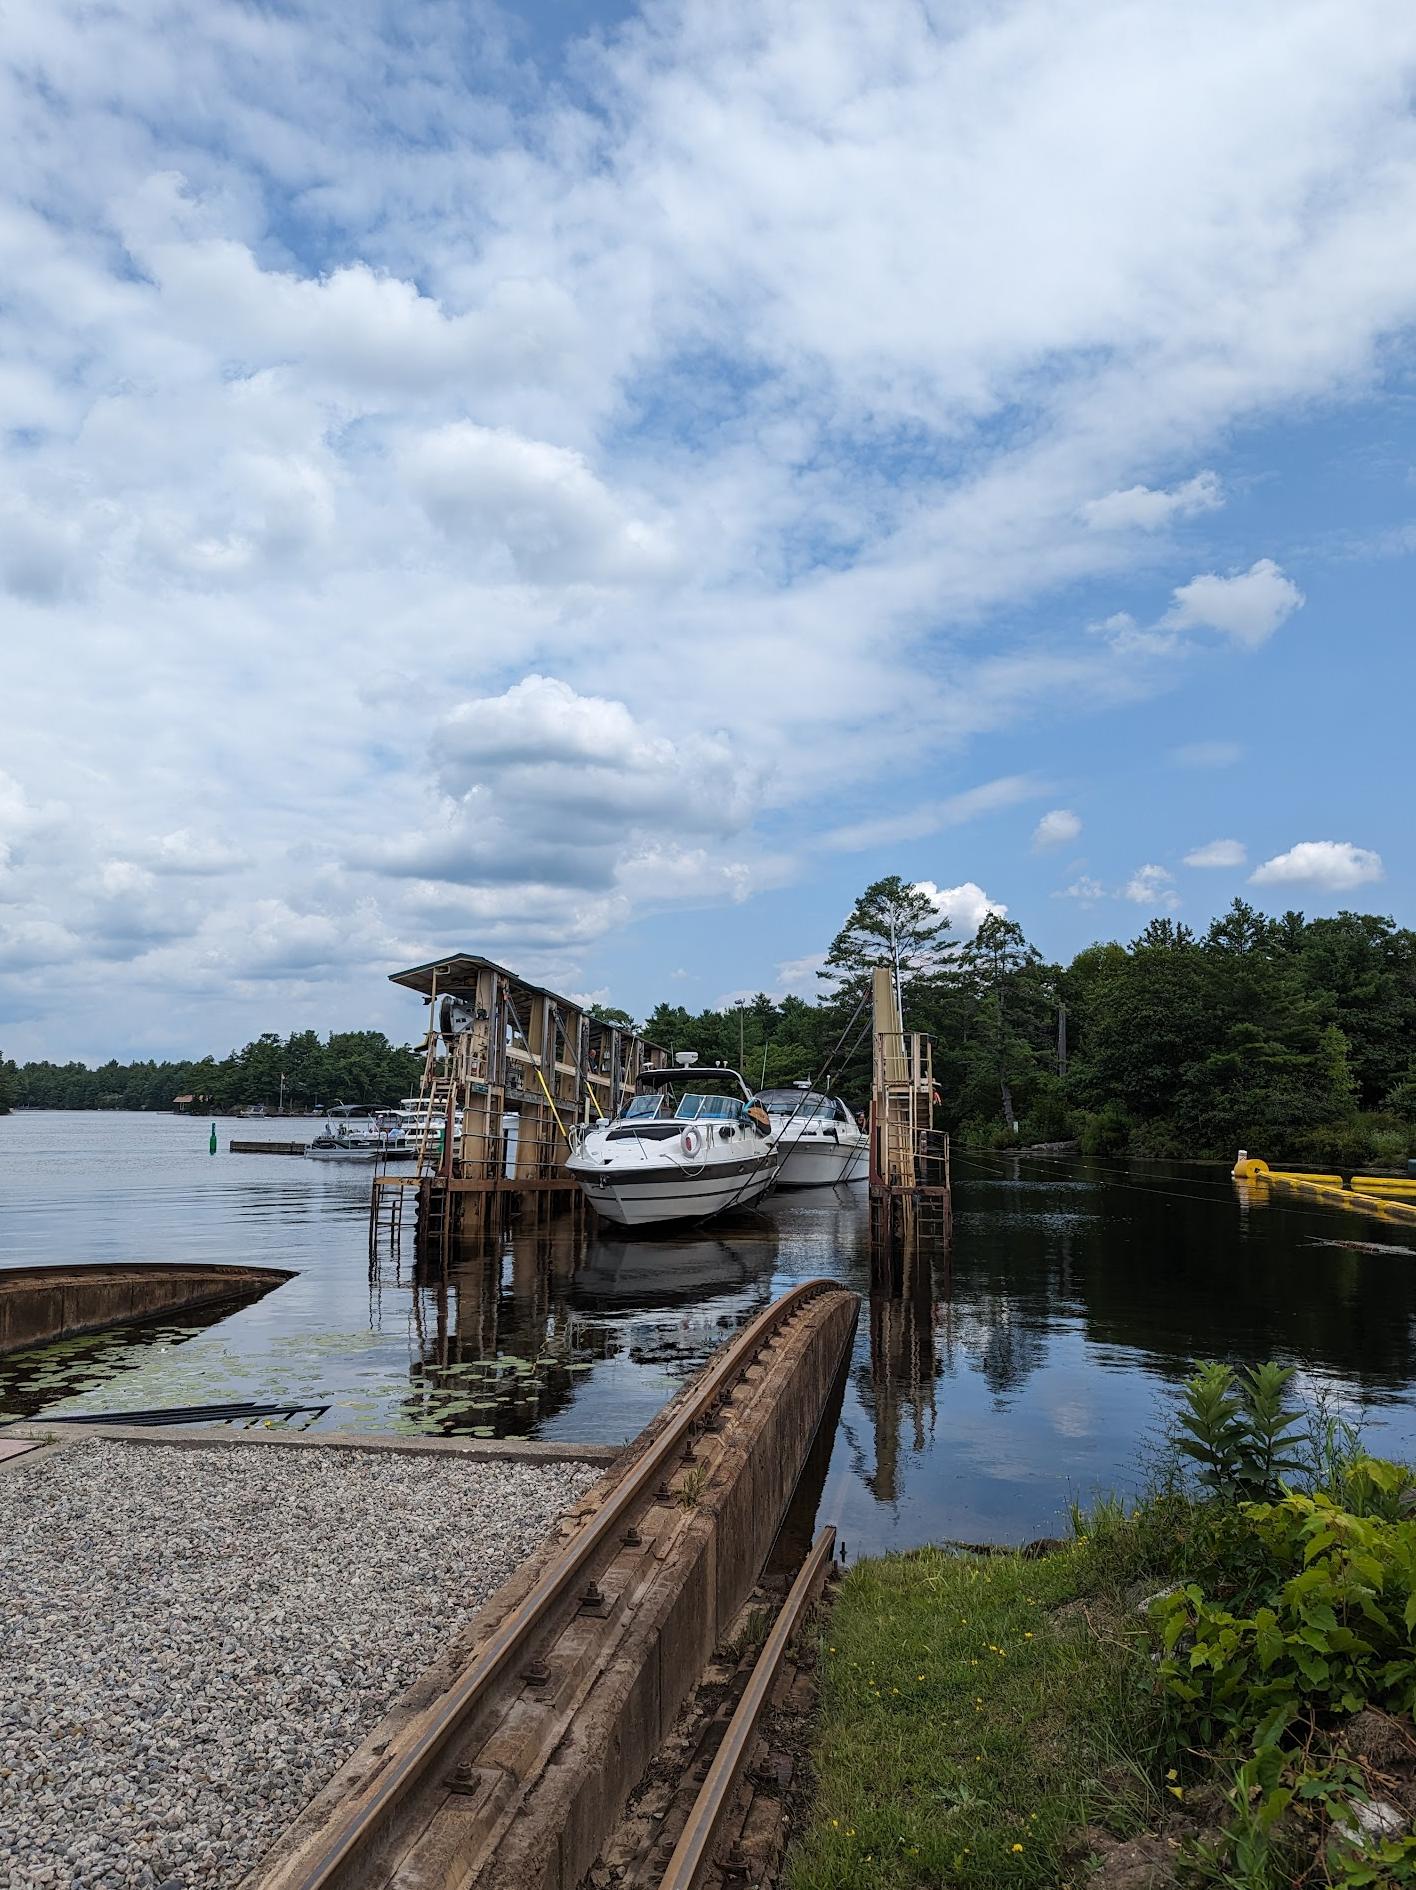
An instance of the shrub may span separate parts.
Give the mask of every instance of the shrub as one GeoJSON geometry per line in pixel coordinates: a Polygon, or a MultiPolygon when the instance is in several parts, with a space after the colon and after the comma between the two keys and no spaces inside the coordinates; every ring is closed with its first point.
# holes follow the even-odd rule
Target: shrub
{"type": "Polygon", "coordinates": [[[1410,1146],[1410,1136],[1404,1128],[1379,1128],[1372,1132],[1370,1140],[1370,1159],[1376,1163],[1389,1166],[1401,1164],[1406,1160],[1410,1146]]]}
{"type": "Polygon", "coordinates": [[[1133,1131],[1131,1121],[1124,1108],[1116,1101],[1108,1101],[1098,1112],[1084,1112],[1079,1121],[1078,1136],[1082,1152],[1087,1155],[1102,1156],[1127,1152],[1133,1131]]]}

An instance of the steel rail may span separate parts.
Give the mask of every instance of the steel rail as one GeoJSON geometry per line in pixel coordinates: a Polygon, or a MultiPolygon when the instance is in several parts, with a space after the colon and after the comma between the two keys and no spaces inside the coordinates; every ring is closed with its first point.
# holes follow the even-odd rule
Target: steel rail
{"type": "Polygon", "coordinates": [[[838,1281],[817,1279],[798,1285],[759,1314],[705,1371],[695,1392],[595,1513],[550,1563],[529,1593],[503,1620],[437,1703],[436,1709],[414,1738],[347,1807],[322,1837],[318,1849],[289,1875],[278,1871],[274,1880],[285,1890],[331,1890],[341,1869],[409,1794],[424,1781],[488,1691],[526,1653],[528,1645],[544,1630],[548,1616],[567,1598],[592,1565],[618,1544],[628,1519],[642,1505],[727,1388],[752,1364],[758,1351],[809,1302],[824,1293],[841,1290],[838,1281]]]}
{"type": "Polygon", "coordinates": [[[820,1531],[761,1650],[750,1677],[717,1750],[660,1883],[660,1890],[695,1890],[712,1858],[722,1821],[733,1803],[734,1795],[757,1733],[758,1723],[777,1678],[789,1644],[799,1626],[817,1582],[833,1556],[836,1531],[829,1524],[820,1531]]]}

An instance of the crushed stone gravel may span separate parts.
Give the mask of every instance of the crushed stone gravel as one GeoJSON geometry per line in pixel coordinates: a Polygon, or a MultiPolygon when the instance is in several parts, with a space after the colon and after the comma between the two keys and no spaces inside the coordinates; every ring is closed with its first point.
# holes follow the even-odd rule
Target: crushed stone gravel
{"type": "Polygon", "coordinates": [[[64,1890],[205,1890],[237,1884],[467,1618],[544,1539],[557,1516],[597,1480],[593,1466],[476,1462],[448,1457],[269,1447],[189,1448],[95,1440],[5,1466],[0,1482],[0,1886],[64,1890]]]}

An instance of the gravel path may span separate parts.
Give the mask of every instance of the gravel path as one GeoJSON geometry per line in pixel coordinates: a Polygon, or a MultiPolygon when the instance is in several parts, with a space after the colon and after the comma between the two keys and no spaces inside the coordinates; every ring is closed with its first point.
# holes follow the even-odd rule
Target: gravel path
{"type": "Polygon", "coordinates": [[[264,1447],[200,1449],[94,1441],[0,1471],[0,1886],[137,1886],[186,1890],[235,1885],[468,1616],[542,1541],[552,1523],[600,1474],[591,1466],[476,1463],[436,1457],[264,1447]]]}

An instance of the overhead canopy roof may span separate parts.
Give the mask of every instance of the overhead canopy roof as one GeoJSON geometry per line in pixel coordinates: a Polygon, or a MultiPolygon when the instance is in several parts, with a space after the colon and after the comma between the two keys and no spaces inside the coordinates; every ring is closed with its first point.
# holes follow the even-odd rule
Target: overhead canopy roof
{"type": "MultiPolygon", "coordinates": [[[[390,981],[430,999],[435,989],[438,994],[449,993],[454,996],[475,997],[478,974],[489,970],[502,976],[518,994],[531,994],[544,997],[566,1010],[588,1013],[588,1005],[530,982],[510,969],[482,956],[458,953],[390,975],[390,981]]],[[[633,1026],[601,1024],[604,1029],[618,1028],[632,1031],[633,1026]]],[[[592,1025],[601,1022],[591,1017],[592,1025]]]]}

